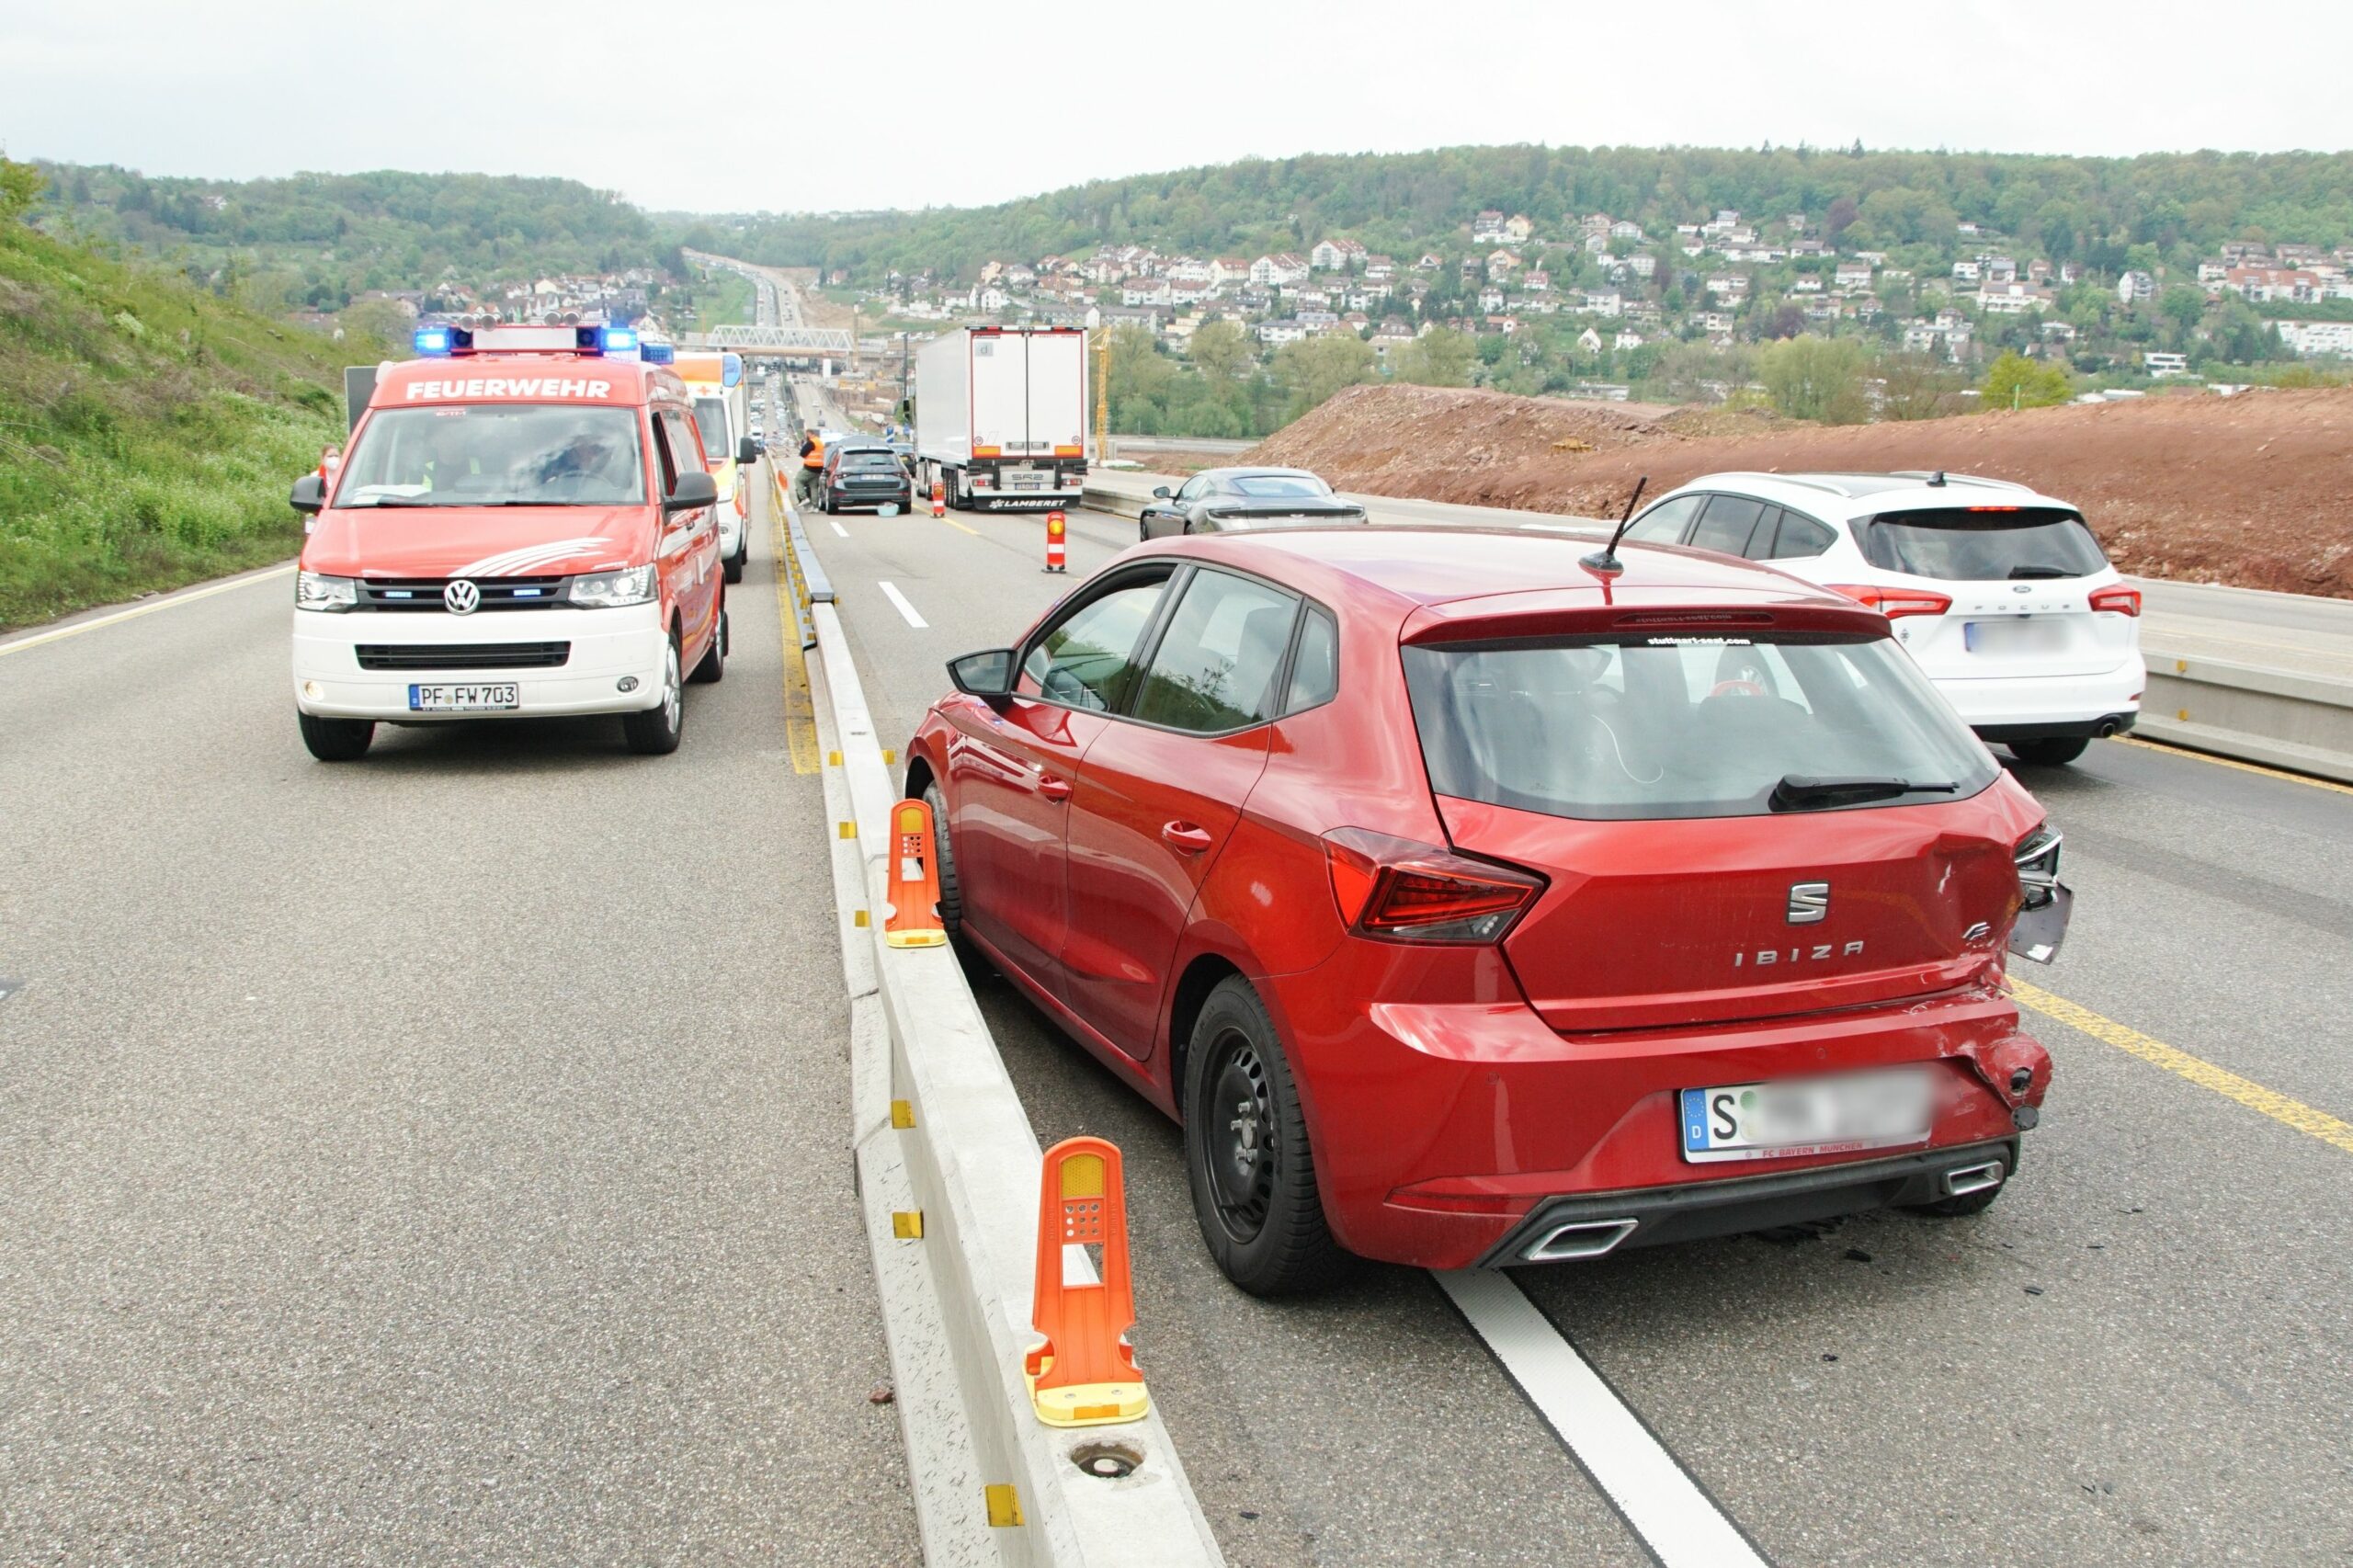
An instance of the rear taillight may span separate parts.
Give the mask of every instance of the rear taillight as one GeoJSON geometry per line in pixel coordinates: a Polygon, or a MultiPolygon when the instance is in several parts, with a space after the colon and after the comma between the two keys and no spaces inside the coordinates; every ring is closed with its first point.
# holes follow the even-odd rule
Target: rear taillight
{"type": "Polygon", "coordinates": [[[1831,585],[1832,589],[1880,612],[1890,619],[1907,616],[1944,614],[1951,605],[1951,598],[1927,590],[1862,585],[1831,585]]]}
{"type": "Polygon", "coordinates": [[[1412,942],[1486,944],[1499,940],[1545,888],[1544,879],[1522,869],[1459,855],[1444,848],[1350,827],[1324,835],[1331,886],[1343,924],[1358,935],[1412,942]]]}
{"type": "Polygon", "coordinates": [[[2089,608],[2096,612],[2110,612],[2137,617],[2141,611],[2142,597],[2138,589],[2119,585],[2096,591],[2089,596],[2089,608]]]}

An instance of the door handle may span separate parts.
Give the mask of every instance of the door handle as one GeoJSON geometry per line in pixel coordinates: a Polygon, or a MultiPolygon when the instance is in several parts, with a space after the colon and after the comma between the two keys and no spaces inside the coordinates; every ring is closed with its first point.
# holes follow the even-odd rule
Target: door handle
{"type": "Polygon", "coordinates": [[[1161,831],[1165,841],[1183,853],[1200,854],[1210,849],[1214,842],[1212,835],[1207,830],[1188,823],[1179,821],[1167,823],[1161,831]]]}
{"type": "Polygon", "coordinates": [[[1048,801],[1058,802],[1069,801],[1073,793],[1073,786],[1066,780],[1055,776],[1041,774],[1038,781],[1038,792],[1048,801]]]}

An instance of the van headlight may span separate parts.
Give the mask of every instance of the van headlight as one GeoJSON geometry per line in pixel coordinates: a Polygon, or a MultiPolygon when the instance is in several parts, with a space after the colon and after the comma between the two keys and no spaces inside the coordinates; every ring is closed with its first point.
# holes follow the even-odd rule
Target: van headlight
{"type": "Polygon", "coordinates": [[[615,608],[647,603],[656,597],[655,569],[650,564],[620,571],[585,574],[574,577],[568,592],[568,602],[589,608],[615,608]]]}
{"type": "Polygon", "coordinates": [[[357,604],[356,579],[320,574],[305,570],[297,572],[297,608],[326,612],[350,611],[357,604]]]}

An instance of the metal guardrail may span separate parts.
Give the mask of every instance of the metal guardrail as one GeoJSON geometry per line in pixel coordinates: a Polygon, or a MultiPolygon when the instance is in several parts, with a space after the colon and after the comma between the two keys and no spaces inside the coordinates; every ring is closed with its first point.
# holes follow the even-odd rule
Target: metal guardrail
{"type": "MultiPolygon", "coordinates": [[[[1038,1422],[1021,1365],[1029,1345],[1041,1151],[951,948],[892,949],[882,939],[891,809],[900,797],[829,592],[809,606],[818,653],[810,663],[828,814],[836,824],[833,859],[845,976],[851,998],[854,1141],[858,1173],[926,1561],[949,1564],[1208,1568],[1223,1561],[1156,1409],[1137,1422],[1063,1430],[1038,1422]],[[1133,1469],[1108,1477],[1080,1464],[1108,1445],[1133,1469]]],[[[809,584],[822,572],[790,511],[790,570],[809,584]]]]}

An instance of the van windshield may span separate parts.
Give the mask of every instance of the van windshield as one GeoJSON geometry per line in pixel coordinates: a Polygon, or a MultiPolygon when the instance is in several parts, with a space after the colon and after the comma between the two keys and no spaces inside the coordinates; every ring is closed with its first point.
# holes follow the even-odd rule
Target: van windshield
{"type": "Polygon", "coordinates": [[[715,465],[731,460],[733,456],[729,437],[729,415],[725,399],[718,397],[699,397],[694,401],[694,415],[707,461],[715,465]]]}
{"type": "Polygon", "coordinates": [[[334,504],[339,506],[611,506],[645,502],[646,482],[637,412],[630,408],[534,404],[475,403],[381,409],[372,414],[343,468],[334,504]]]}
{"type": "Polygon", "coordinates": [[[1988,581],[2080,577],[2101,571],[2109,562],[2082,517],[2068,509],[2041,506],[1929,508],[1881,514],[1859,525],[1860,543],[1868,561],[1880,568],[1931,578],[1958,581],[1988,581]]]}
{"type": "Polygon", "coordinates": [[[1904,787],[1878,790],[1867,803],[1919,803],[1971,796],[1991,784],[1998,767],[1902,651],[1888,638],[1790,637],[1782,640],[1719,637],[1574,638],[1472,646],[1407,646],[1403,652],[1413,710],[1435,793],[1578,820],[1642,820],[1763,814],[1787,803],[1786,779],[1898,780],[1904,787]]]}

